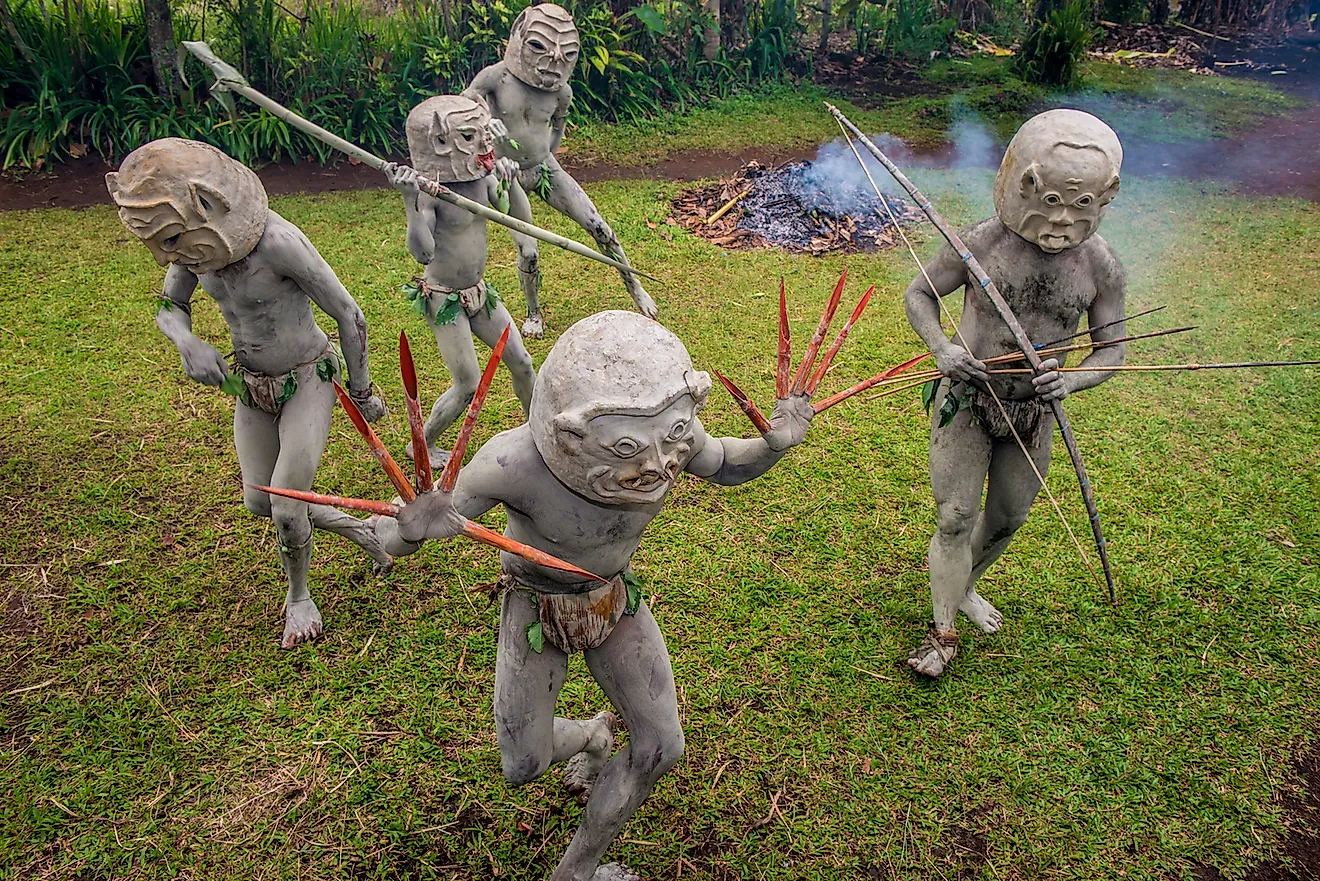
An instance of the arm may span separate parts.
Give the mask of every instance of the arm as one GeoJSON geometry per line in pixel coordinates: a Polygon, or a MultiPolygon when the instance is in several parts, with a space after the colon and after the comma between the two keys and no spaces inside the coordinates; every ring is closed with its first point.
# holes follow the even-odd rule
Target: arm
{"type": "Polygon", "coordinates": [[[905,311],[910,324],[935,357],[937,366],[945,374],[955,379],[988,381],[984,363],[976,360],[961,346],[946,337],[941,321],[941,308],[938,300],[963,287],[967,282],[966,268],[951,246],[945,244],[926,266],[926,272],[913,279],[905,294],[905,311]]]}
{"type": "Polygon", "coordinates": [[[467,520],[475,519],[500,503],[497,494],[502,481],[502,469],[494,453],[486,454],[484,445],[460,473],[452,493],[444,493],[439,488],[418,495],[416,499],[402,507],[397,518],[383,517],[377,521],[376,532],[386,551],[393,556],[406,556],[416,552],[427,539],[444,540],[460,535],[467,520]]]}
{"type": "Polygon", "coordinates": [[[267,236],[274,232],[269,252],[274,270],[296,282],[309,299],[336,322],[340,341],[349,372],[348,391],[368,421],[374,421],[384,414],[384,403],[372,393],[368,362],[367,328],[365,318],[355,301],[317,250],[296,227],[283,222],[275,232],[269,224],[267,236]]]}
{"type": "Polygon", "coordinates": [[[175,262],[169,266],[164,280],[160,307],[155,318],[157,326],[179,351],[185,373],[194,380],[205,385],[220,386],[228,373],[227,365],[217,349],[195,336],[192,330],[190,301],[198,282],[194,274],[175,262]]]}
{"type": "MultiPolygon", "coordinates": [[[[1111,322],[1115,323],[1090,333],[1092,342],[1098,344],[1126,336],[1125,323],[1120,320],[1125,312],[1126,281],[1123,267],[1109,247],[1101,242],[1102,246],[1093,260],[1097,294],[1088,310],[1088,325],[1093,327],[1111,322]]],[[[1116,374],[1112,372],[1070,372],[1065,374],[1054,371],[1041,374],[1033,378],[1038,392],[1047,400],[1060,400],[1072,393],[1093,388],[1116,374]]],[[[1120,366],[1125,362],[1126,343],[1119,343],[1094,349],[1079,364],[1079,368],[1120,366]]],[[[1042,363],[1046,368],[1057,366],[1057,359],[1042,363]]]]}
{"type": "Polygon", "coordinates": [[[771,430],[760,438],[752,439],[726,437],[714,438],[705,433],[704,428],[697,422],[696,453],[686,466],[687,471],[712,483],[723,485],[738,485],[759,477],[772,468],[790,448],[802,442],[814,413],[808,395],[796,395],[777,402],[770,420],[771,430]]]}
{"type": "Polygon", "coordinates": [[[417,185],[417,171],[409,166],[401,166],[391,162],[382,169],[391,185],[399,191],[404,203],[407,221],[406,245],[410,253],[419,264],[428,265],[434,257],[435,245],[434,233],[436,217],[434,203],[430,199],[424,208],[421,203],[422,194],[417,185]]]}
{"type": "Polygon", "coordinates": [[[556,155],[565,132],[568,112],[572,101],[572,88],[566,84],[561,89],[558,96],[558,102],[555,112],[552,116],[550,122],[551,134],[549,146],[550,155],[556,155]]]}
{"type": "Polygon", "coordinates": [[[508,130],[502,120],[496,115],[492,100],[504,71],[502,60],[479,71],[468,87],[461,92],[461,96],[470,99],[483,106],[491,117],[489,131],[497,143],[508,140],[508,130]]]}

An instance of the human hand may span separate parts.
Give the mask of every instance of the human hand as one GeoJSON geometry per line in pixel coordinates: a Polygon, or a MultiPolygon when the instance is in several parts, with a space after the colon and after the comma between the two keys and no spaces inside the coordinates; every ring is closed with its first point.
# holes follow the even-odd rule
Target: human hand
{"type": "Polygon", "coordinates": [[[937,368],[946,376],[955,380],[965,381],[976,380],[988,383],[989,379],[984,363],[974,358],[962,347],[950,343],[934,352],[937,368]]]}
{"type": "Polygon", "coordinates": [[[488,130],[493,139],[498,142],[509,140],[509,131],[503,121],[497,118],[492,118],[488,124],[488,130]]]}
{"type": "Polygon", "coordinates": [[[1037,395],[1047,402],[1060,401],[1067,397],[1069,393],[1063,373],[1059,371],[1059,363],[1057,358],[1051,358],[1041,362],[1039,370],[1032,380],[1037,395]]]}
{"type": "Polygon", "coordinates": [[[448,539],[463,534],[467,521],[454,507],[452,493],[436,489],[418,495],[415,500],[402,506],[397,516],[399,536],[409,543],[418,544],[427,539],[448,539]]]}
{"type": "Polygon", "coordinates": [[[390,162],[385,165],[382,170],[391,186],[397,190],[407,199],[415,199],[419,192],[417,180],[418,174],[416,170],[410,166],[390,162]]]}
{"type": "Polygon", "coordinates": [[[191,379],[205,385],[218,387],[222,385],[228,373],[228,366],[219,351],[204,341],[193,337],[184,340],[179,346],[183,369],[191,379]]]}
{"type": "Polygon", "coordinates": [[[378,395],[373,393],[370,387],[360,393],[350,389],[349,394],[354,403],[367,422],[374,423],[384,415],[387,409],[383,399],[378,395]]]}
{"type": "Polygon", "coordinates": [[[770,418],[770,430],[761,436],[774,452],[782,452],[801,443],[804,439],[815,413],[808,395],[800,394],[778,400],[770,418]]]}
{"type": "Polygon", "coordinates": [[[507,184],[515,179],[518,175],[520,168],[517,162],[506,157],[496,158],[494,169],[494,173],[498,181],[502,182],[507,184]]]}

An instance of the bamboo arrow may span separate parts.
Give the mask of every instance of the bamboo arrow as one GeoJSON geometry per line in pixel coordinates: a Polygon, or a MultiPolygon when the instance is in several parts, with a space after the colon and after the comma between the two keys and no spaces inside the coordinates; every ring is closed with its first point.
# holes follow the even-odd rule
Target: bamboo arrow
{"type": "MultiPolygon", "coordinates": [[[[889,158],[881,151],[836,107],[826,102],[827,107],[846,133],[850,130],[856,138],[890,173],[899,184],[909,193],[931,222],[950,244],[993,304],[1034,371],[1042,370],[1041,359],[1018,319],[975,257],[927,199],[889,158]]],[[[1111,603],[1116,603],[1116,590],[1098,510],[1082,456],[1064,409],[1058,400],[1049,402],[1073,464],[1086,506],[1111,603]]],[[[1043,486],[1043,475],[1037,474],[1043,486]]],[[[1031,460],[1023,444],[1025,456],[1031,460]]]]}
{"type": "MultiPolygon", "coordinates": [[[[227,104],[232,113],[232,100],[227,93],[241,94],[286,123],[377,170],[382,170],[389,162],[307,120],[252,87],[239,71],[215,55],[204,41],[184,41],[183,45],[218,78],[211,88],[223,98],[228,98],[227,104]]],[[[417,179],[418,188],[436,198],[448,202],[508,228],[617,269],[655,281],[660,281],[652,276],[606,256],[578,242],[508,215],[457,194],[443,185],[419,175],[417,179]]]]}

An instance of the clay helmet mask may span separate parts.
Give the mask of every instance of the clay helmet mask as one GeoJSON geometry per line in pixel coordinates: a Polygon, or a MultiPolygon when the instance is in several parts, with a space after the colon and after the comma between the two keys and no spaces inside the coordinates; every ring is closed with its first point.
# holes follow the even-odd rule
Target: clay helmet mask
{"type": "Polygon", "coordinates": [[[438,182],[451,183],[477,180],[492,172],[494,161],[493,142],[488,129],[490,117],[486,109],[471,99],[455,95],[443,95],[427,99],[414,107],[407,117],[405,128],[412,166],[420,173],[438,182]]]}
{"type": "Polygon", "coordinates": [[[658,323],[635,312],[605,311],[581,320],[561,334],[537,375],[528,422],[537,450],[554,476],[575,493],[595,502],[616,505],[657,503],[663,499],[690,458],[698,422],[696,417],[712,387],[708,373],[695,371],[681,340],[658,323]]]}
{"type": "Polygon", "coordinates": [[[1119,190],[1122,149],[1117,136],[1107,124],[1091,114],[1069,108],[1043,112],[1024,123],[1009,144],[994,183],[994,202],[998,216],[1006,226],[1047,253],[1057,253],[1078,246],[1097,230],[1107,207],[1119,190]]]}
{"type": "Polygon", "coordinates": [[[210,145],[185,139],[167,138],[149,142],[126,156],[118,171],[106,174],[107,189],[118,206],[121,223],[143,242],[162,267],[176,262],[198,275],[215,272],[246,257],[262,238],[269,212],[267,194],[255,172],[210,145]]]}
{"type": "Polygon", "coordinates": [[[506,68],[518,79],[534,88],[550,91],[556,91],[569,80],[580,51],[580,40],[570,12],[551,2],[523,9],[513,24],[504,57],[506,68]]]}

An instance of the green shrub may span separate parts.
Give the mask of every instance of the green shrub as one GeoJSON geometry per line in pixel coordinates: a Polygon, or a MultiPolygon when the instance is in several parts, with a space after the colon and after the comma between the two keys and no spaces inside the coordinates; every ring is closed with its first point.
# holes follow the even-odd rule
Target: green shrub
{"type": "Polygon", "coordinates": [[[1062,88],[1072,87],[1078,79],[1078,64],[1095,38],[1089,0],[1069,0],[1033,22],[1014,60],[1015,71],[1027,82],[1062,88]]]}

